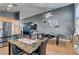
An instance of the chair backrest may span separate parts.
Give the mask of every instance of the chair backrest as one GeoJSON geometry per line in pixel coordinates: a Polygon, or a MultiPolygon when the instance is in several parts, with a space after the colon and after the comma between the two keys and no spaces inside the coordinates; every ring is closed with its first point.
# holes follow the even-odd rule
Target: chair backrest
{"type": "Polygon", "coordinates": [[[77,36],[73,36],[73,44],[79,44],[79,35],[75,35],[77,36]]]}
{"type": "Polygon", "coordinates": [[[44,38],[42,43],[40,47],[40,55],[45,55],[46,53],[46,48],[48,40],[48,38],[44,38]]]}

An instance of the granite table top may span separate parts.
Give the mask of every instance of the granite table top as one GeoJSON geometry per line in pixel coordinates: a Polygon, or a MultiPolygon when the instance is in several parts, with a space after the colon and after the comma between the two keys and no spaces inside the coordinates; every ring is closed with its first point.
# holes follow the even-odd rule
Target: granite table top
{"type": "Polygon", "coordinates": [[[7,41],[11,44],[14,44],[15,45],[21,49],[29,54],[31,54],[33,52],[41,45],[42,41],[43,40],[37,39],[35,42],[30,44],[22,42],[18,40],[11,41],[7,41]]]}

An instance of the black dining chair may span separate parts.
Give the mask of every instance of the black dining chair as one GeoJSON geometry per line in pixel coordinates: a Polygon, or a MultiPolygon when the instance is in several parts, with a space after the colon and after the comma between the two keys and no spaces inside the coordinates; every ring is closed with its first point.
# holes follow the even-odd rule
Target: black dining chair
{"type": "Polygon", "coordinates": [[[46,38],[42,39],[45,40],[41,43],[40,48],[40,55],[46,55],[46,50],[48,39],[46,38]]]}
{"type": "Polygon", "coordinates": [[[46,38],[44,34],[43,34],[41,39],[42,41],[41,45],[40,45],[36,51],[35,50],[34,55],[36,52],[36,55],[46,55],[46,49],[48,40],[47,36],[46,38]]]}
{"type": "Polygon", "coordinates": [[[39,47],[37,47],[39,48],[35,50],[32,54],[33,55],[46,55],[46,51],[47,41],[49,40],[44,40],[46,41],[43,41],[39,47]]]}
{"type": "Polygon", "coordinates": [[[15,55],[20,55],[24,54],[24,52],[16,46],[15,45],[11,45],[12,47],[12,54],[15,55]]]}

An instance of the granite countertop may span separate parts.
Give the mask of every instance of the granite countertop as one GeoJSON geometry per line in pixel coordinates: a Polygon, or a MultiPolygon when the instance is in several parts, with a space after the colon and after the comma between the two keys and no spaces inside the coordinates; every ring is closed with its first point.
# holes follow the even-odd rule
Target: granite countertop
{"type": "Polygon", "coordinates": [[[38,40],[40,39],[36,40],[37,41],[31,44],[24,43],[17,40],[11,41],[7,41],[10,43],[15,45],[26,52],[26,53],[31,54],[33,52],[41,45],[42,41],[43,40],[38,40]]]}

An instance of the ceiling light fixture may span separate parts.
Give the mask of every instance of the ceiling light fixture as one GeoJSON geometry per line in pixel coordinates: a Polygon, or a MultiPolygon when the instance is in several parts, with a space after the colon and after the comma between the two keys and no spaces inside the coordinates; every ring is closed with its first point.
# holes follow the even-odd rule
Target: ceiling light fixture
{"type": "Polygon", "coordinates": [[[15,4],[8,4],[8,7],[4,9],[6,10],[10,10],[10,8],[18,6],[15,4]]]}
{"type": "Polygon", "coordinates": [[[55,16],[50,12],[49,12],[45,14],[45,18],[49,18],[51,16],[55,16]]]}
{"type": "Polygon", "coordinates": [[[53,12],[47,12],[49,13],[45,13],[44,16],[44,17],[46,21],[42,23],[46,24],[45,23],[45,22],[49,24],[51,28],[53,26],[56,28],[60,27],[58,22],[57,19],[56,20],[54,14],[51,13],[53,12]]]}

